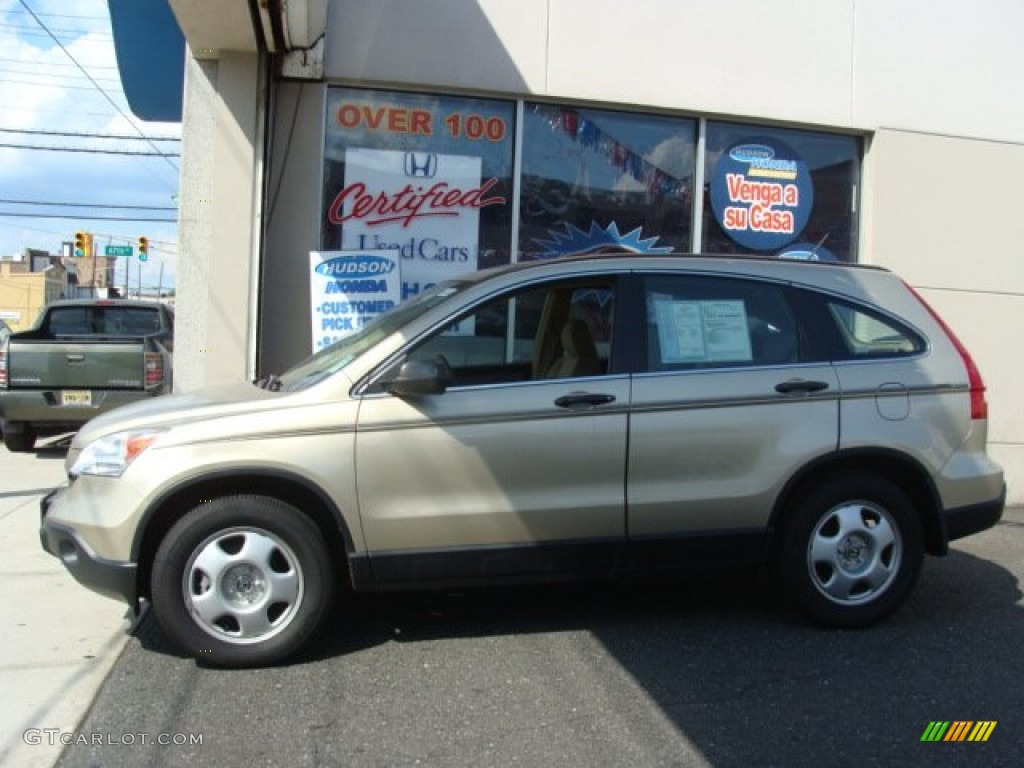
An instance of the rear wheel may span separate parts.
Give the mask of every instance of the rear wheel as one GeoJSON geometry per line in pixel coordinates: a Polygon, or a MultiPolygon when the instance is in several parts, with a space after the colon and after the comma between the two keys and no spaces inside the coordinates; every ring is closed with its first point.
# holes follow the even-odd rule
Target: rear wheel
{"type": "Polygon", "coordinates": [[[780,572],[797,603],[810,617],[823,624],[842,627],[861,627],[877,622],[899,608],[909,595],[921,570],[923,558],[923,539],[920,521],[910,500],[898,486],[872,473],[859,472],[837,476],[798,497],[784,526],[778,561],[780,572]]]}
{"type": "Polygon", "coordinates": [[[222,666],[240,667],[273,664],[286,658],[310,640],[322,624],[332,602],[334,582],[329,552],[317,526],[293,506],[263,495],[222,497],[196,507],[170,529],[160,546],[153,562],[151,592],[154,612],[168,637],[197,658],[222,666]]]}
{"type": "Polygon", "coordinates": [[[33,450],[36,438],[36,434],[32,428],[25,424],[11,425],[9,424],[4,426],[3,435],[3,442],[8,451],[13,452],[30,452],[33,450]],[[13,426],[17,431],[11,430],[13,426]]]}

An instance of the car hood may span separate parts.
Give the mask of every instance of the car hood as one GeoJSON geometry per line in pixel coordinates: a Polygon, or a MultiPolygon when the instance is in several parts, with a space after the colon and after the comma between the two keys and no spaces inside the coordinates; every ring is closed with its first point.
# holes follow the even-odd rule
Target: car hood
{"type": "Polygon", "coordinates": [[[165,428],[218,417],[260,412],[276,406],[285,395],[262,389],[250,383],[243,383],[207,388],[188,393],[164,395],[120,407],[91,420],[78,432],[73,441],[73,447],[79,448],[96,439],[113,433],[131,429],[165,428]]]}

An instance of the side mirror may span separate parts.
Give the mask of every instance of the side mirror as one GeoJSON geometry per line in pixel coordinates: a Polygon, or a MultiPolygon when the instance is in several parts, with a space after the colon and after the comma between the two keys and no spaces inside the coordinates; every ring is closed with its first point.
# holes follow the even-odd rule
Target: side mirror
{"type": "Polygon", "coordinates": [[[398,367],[397,374],[393,377],[385,378],[381,383],[385,391],[393,395],[404,398],[413,398],[429,395],[441,394],[445,392],[450,382],[450,371],[445,363],[438,361],[411,360],[403,363],[398,367]]]}

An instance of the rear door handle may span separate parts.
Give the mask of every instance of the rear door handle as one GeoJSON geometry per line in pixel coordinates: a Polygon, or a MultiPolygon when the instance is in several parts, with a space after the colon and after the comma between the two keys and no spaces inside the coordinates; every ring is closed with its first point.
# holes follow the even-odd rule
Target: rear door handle
{"type": "Polygon", "coordinates": [[[85,356],[81,353],[66,353],[66,358],[67,362],[71,363],[84,362],[85,356]]]}
{"type": "Polygon", "coordinates": [[[554,401],[555,405],[561,408],[575,408],[590,407],[608,404],[615,401],[615,396],[607,394],[597,393],[576,392],[565,395],[558,398],[554,401]]]}
{"type": "Polygon", "coordinates": [[[797,379],[791,379],[780,383],[775,386],[775,390],[781,394],[802,393],[809,393],[821,391],[828,388],[829,384],[824,381],[797,379]]]}

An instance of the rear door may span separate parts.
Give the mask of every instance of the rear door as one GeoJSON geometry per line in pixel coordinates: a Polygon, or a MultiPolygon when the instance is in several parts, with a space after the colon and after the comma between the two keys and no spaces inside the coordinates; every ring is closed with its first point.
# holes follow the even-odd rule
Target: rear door
{"type": "Polygon", "coordinates": [[[810,338],[799,320],[796,296],[785,285],[739,278],[650,273],[640,278],[646,324],[633,387],[627,489],[629,537],[638,541],[651,537],[735,534],[753,540],[763,533],[780,487],[805,463],[838,448],[838,376],[828,361],[815,362],[810,338]]]}

